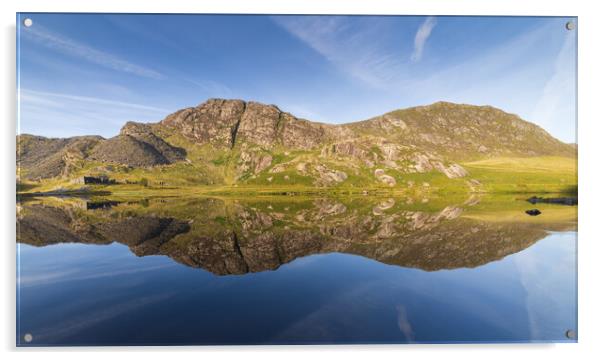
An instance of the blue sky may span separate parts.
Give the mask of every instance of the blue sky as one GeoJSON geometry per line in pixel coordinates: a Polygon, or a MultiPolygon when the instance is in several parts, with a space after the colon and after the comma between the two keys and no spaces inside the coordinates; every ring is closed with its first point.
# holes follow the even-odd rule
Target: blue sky
{"type": "Polygon", "coordinates": [[[20,132],[55,137],[91,134],[113,137],[126,121],[156,122],[178,109],[197,105],[212,97],[237,98],[273,104],[297,116],[320,122],[339,123],[363,120],[395,109],[427,104],[441,100],[498,107],[539,125],[564,142],[575,142],[576,32],[565,29],[568,18],[359,16],[126,15],[93,14],[19,14],[18,19],[20,106],[20,132]],[[26,16],[34,21],[28,29],[21,24],[26,16]]]}

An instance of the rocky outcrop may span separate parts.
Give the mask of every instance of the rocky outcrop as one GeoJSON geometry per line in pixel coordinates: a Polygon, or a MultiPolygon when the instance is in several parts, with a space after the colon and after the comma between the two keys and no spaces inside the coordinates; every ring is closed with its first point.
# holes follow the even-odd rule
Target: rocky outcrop
{"type": "Polygon", "coordinates": [[[282,142],[278,135],[281,127],[284,127],[287,121],[294,121],[295,118],[288,114],[284,114],[275,105],[265,105],[254,102],[247,102],[245,109],[240,118],[237,129],[233,142],[237,140],[259,145],[265,148],[271,148],[275,145],[282,142]]]}
{"type": "Polygon", "coordinates": [[[237,177],[240,178],[240,177],[250,173],[255,175],[263,171],[271,166],[273,158],[269,153],[266,153],[258,149],[246,150],[246,149],[241,151],[237,165],[237,177]]]}
{"type": "Polygon", "coordinates": [[[384,214],[386,210],[390,209],[391,208],[395,205],[395,200],[391,198],[388,199],[383,201],[373,207],[372,211],[373,215],[380,216],[384,214]]]}
{"type": "Polygon", "coordinates": [[[182,135],[191,140],[198,143],[209,143],[217,147],[233,147],[235,142],[241,117],[246,107],[246,102],[239,100],[233,100],[211,99],[197,107],[180,110],[166,117],[160,124],[178,130],[182,135]]]}
{"type": "Polygon", "coordinates": [[[232,148],[237,144],[246,142],[269,149],[279,145],[294,149],[312,149],[343,132],[332,125],[321,124],[299,119],[288,113],[281,111],[277,106],[239,100],[210,99],[197,107],[181,110],[167,117],[160,124],[169,128],[177,129],[180,133],[189,139],[201,144],[209,143],[218,147],[228,147],[232,148]]]}
{"type": "Polygon", "coordinates": [[[381,182],[391,187],[396,185],[396,181],[394,177],[387,175],[383,169],[376,169],[374,172],[374,176],[381,182]]]}
{"type": "Polygon", "coordinates": [[[312,167],[314,175],[313,177],[315,178],[314,185],[319,186],[329,186],[337,184],[342,182],[346,180],[348,176],[345,172],[336,169],[332,169],[323,164],[316,164],[312,167]]]}
{"type": "MultiPolygon", "coordinates": [[[[360,160],[364,167],[372,168],[375,166],[382,166],[386,168],[394,169],[404,173],[438,171],[450,178],[455,178],[467,176],[468,172],[458,164],[452,163],[446,166],[442,156],[427,152],[422,152],[414,147],[398,144],[384,138],[371,137],[358,137],[336,142],[323,147],[320,154],[321,157],[343,160],[349,158],[360,160]]],[[[383,177],[377,176],[378,179],[387,184],[391,184],[395,185],[395,179],[388,175],[383,177]]]]}
{"type": "Polygon", "coordinates": [[[468,171],[467,171],[461,166],[457,164],[452,164],[446,167],[443,163],[439,162],[435,162],[434,166],[435,168],[436,169],[444,174],[449,178],[457,178],[464,177],[468,175],[468,171]]]}

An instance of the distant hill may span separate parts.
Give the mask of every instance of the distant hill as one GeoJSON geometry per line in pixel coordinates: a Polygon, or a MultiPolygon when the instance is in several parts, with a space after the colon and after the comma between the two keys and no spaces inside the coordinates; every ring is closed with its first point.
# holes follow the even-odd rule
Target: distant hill
{"type": "Polygon", "coordinates": [[[500,157],[530,157],[541,156],[576,157],[576,145],[560,142],[538,126],[490,106],[478,106],[440,102],[430,105],[397,110],[363,121],[341,125],[325,124],[298,118],[272,105],[237,100],[211,99],[197,106],[180,110],[153,124],[127,123],[116,137],[107,139],[97,136],[87,136],[62,139],[52,139],[29,135],[18,135],[17,162],[20,178],[34,180],[60,177],[66,179],[88,173],[113,172],[116,177],[127,177],[138,169],[148,174],[156,174],[166,181],[181,184],[292,184],[312,186],[335,186],[340,184],[395,186],[405,174],[439,173],[449,178],[461,178],[470,174],[460,163],[500,157]]]}
{"type": "Polygon", "coordinates": [[[151,126],[143,124],[128,122],[121,130],[119,135],[101,142],[93,148],[88,159],[108,163],[114,163],[137,167],[144,167],[170,164],[185,159],[185,150],[172,146],[153,133],[151,126]]]}
{"type": "Polygon", "coordinates": [[[26,178],[45,178],[61,176],[68,176],[70,172],[70,167],[78,161],[85,160],[88,156],[89,150],[105,140],[101,137],[97,136],[91,136],[73,137],[64,139],[48,138],[24,134],[17,136],[17,152],[16,156],[17,160],[17,167],[26,171],[26,178]]]}

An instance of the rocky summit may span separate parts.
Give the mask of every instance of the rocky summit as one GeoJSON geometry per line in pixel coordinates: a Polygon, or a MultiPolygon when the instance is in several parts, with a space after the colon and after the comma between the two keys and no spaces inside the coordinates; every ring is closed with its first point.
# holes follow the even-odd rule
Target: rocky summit
{"type": "Polygon", "coordinates": [[[211,99],[197,106],[179,110],[156,123],[147,124],[127,122],[116,137],[106,139],[94,136],[53,139],[30,135],[18,135],[17,158],[18,174],[22,179],[37,180],[52,178],[68,179],[93,174],[114,174],[118,178],[127,178],[135,169],[142,169],[147,174],[165,174],[162,181],[179,185],[212,184],[298,185],[324,187],[342,185],[395,187],[409,174],[435,173],[449,179],[464,178],[471,174],[461,163],[493,158],[551,156],[576,157],[576,146],[559,141],[541,128],[514,115],[489,106],[477,106],[444,102],[394,111],[363,121],[337,125],[320,123],[298,118],[276,106],[241,100],[211,99]]]}
{"type": "Polygon", "coordinates": [[[351,136],[352,133],[341,127],[302,120],[297,118],[273,105],[266,105],[255,102],[245,102],[240,100],[211,99],[197,107],[181,110],[167,117],[160,124],[177,131],[192,141],[200,144],[209,143],[215,146],[233,148],[238,144],[247,143],[257,145],[266,149],[272,149],[278,146],[306,150],[313,149],[340,136],[351,136]]]}

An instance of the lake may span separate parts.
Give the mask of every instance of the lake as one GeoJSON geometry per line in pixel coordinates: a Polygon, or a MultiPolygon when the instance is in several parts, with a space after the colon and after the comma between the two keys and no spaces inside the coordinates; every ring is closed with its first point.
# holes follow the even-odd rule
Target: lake
{"type": "Polygon", "coordinates": [[[343,198],[267,197],[242,198],[222,197],[190,198],[115,199],[40,198],[17,202],[18,250],[17,309],[17,346],[117,345],[292,344],[536,342],[577,342],[577,207],[552,204],[529,204],[524,196],[491,197],[411,199],[364,196],[343,198]],[[537,207],[542,213],[532,217],[524,212],[537,207]]]}

